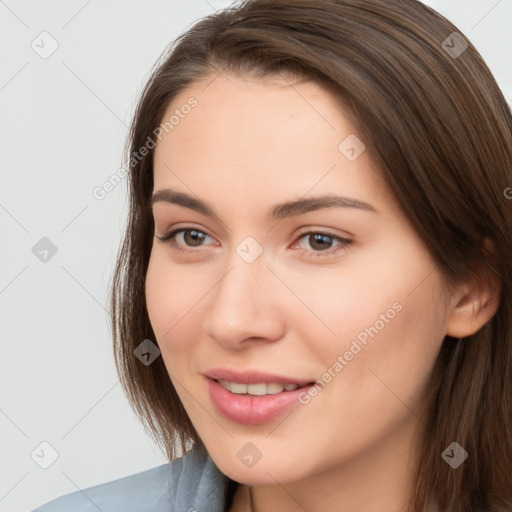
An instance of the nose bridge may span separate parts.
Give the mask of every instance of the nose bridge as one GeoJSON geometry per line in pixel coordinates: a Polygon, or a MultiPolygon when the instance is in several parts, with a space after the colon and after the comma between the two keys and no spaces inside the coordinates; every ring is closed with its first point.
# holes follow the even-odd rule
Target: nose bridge
{"type": "Polygon", "coordinates": [[[260,310],[260,303],[262,303],[262,294],[267,295],[268,276],[264,275],[269,273],[265,259],[261,256],[250,262],[247,261],[238,254],[238,247],[230,257],[226,265],[227,269],[218,283],[214,296],[214,307],[223,307],[223,314],[230,310],[237,314],[237,318],[241,318],[244,312],[254,315],[256,310],[260,310]]]}
{"type": "Polygon", "coordinates": [[[226,265],[227,271],[218,285],[218,294],[226,295],[229,300],[230,297],[235,298],[246,295],[248,300],[255,302],[259,301],[257,294],[263,292],[268,283],[267,255],[264,251],[263,245],[251,236],[246,236],[234,247],[226,261],[226,265]]]}

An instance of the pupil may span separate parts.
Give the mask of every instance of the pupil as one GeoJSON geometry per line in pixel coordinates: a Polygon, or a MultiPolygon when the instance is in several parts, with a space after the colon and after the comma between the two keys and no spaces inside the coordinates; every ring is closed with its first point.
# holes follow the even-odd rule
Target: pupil
{"type": "MultiPolygon", "coordinates": [[[[188,232],[191,238],[192,242],[197,242],[197,244],[196,244],[193,243],[188,245],[192,245],[199,245],[203,238],[204,238],[198,231],[194,230],[191,230],[188,232]]],[[[188,240],[187,243],[188,244],[188,240]]]]}
{"type": "Polygon", "coordinates": [[[319,234],[314,234],[316,235],[312,235],[315,243],[311,243],[311,245],[314,249],[317,243],[319,244],[316,248],[325,249],[328,244],[329,246],[329,242],[326,242],[325,239],[330,239],[331,237],[327,235],[319,234]]]}

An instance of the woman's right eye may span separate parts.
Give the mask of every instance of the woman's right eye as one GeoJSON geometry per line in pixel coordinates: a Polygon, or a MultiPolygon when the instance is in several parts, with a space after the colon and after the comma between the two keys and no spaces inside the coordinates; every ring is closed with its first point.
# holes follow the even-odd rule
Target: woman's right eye
{"type": "Polygon", "coordinates": [[[158,239],[165,243],[167,243],[178,250],[189,251],[184,247],[201,247],[201,243],[207,237],[213,238],[203,231],[193,228],[179,228],[171,231],[162,236],[157,236],[158,239]],[[179,243],[178,243],[177,239],[181,239],[179,243]]]}

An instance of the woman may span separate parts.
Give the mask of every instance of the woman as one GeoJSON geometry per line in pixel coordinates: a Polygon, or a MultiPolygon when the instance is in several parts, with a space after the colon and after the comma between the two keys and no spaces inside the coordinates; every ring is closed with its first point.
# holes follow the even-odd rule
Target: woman
{"type": "Polygon", "coordinates": [[[450,22],[420,2],[408,0],[252,0],[202,19],[175,42],[146,85],[136,112],[130,139],[130,216],[111,291],[116,362],[124,389],[147,429],[169,457],[169,464],[62,497],[36,510],[42,512],[86,510],[181,511],[363,511],[460,512],[509,510],[512,505],[512,345],[512,202],[512,115],[498,85],[476,49],[450,22]]]}

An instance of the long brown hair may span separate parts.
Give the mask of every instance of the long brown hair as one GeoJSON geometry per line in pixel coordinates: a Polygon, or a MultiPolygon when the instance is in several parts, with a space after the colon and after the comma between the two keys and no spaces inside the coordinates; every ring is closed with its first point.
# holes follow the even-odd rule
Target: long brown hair
{"type": "Polygon", "coordinates": [[[155,229],[148,203],[153,187],[153,151],[155,135],[170,102],[192,83],[225,71],[258,77],[284,74],[313,80],[330,89],[349,110],[363,140],[406,215],[432,255],[448,286],[477,275],[477,269],[485,267],[502,282],[499,310],[476,334],[463,339],[445,338],[430,382],[425,434],[419,457],[413,511],[420,512],[432,501],[440,512],[498,511],[512,506],[512,190],[512,114],[500,89],[478,51],[452,23],[417,0],[248,0],[199,20],[165,51],[142,92],[131,129],[128,152],[129,217],[112,284],[111,307],[116,364],[124,390],[148,432],[171,459],[195,446],[204,448],[174,389],[161,357],[146,367],[133,354],[144,339],[156,340],[148,317],[145,298],[145,279],[155,229]],[[442,452],[455,440],[470,454],[467,460],[455,470],[442,459],[442,452]],[[483,238],[489,238],[496,248],[493,257],[482,246],[483,238]]]}

